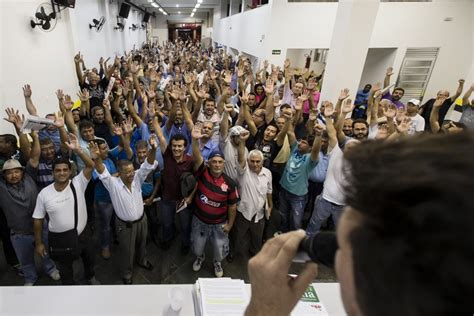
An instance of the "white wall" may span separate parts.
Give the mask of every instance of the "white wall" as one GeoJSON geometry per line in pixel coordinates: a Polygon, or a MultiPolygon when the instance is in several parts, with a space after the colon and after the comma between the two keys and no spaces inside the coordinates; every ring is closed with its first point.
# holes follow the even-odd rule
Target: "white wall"
{"type": "Polygon", "coordinates": [[[363,71],[359,85],[359,89],[362,89],[367,83],[372,84],[376,82],[380,82],[383,83],[385,73],[387,68],[393,65],[396,56],[397,50],[396,48],[370,48],[367,55],[363,71]]]}
{"type": "MultiPolygon", "coordinates": [[[[440,47],[440,53],[426,91],[426,97],[433,96],[440,88],[446,88],[451,91],[456,88],[457,80],[463,77],[474,81],[474,45],[474,2],[470,0],[445,1],[412,3],[381,2],[368,48],[398,48],[393,62],[394,71],[398,73],[407,48],[416,47],[440,47]],[[445,22],[444,17],[452,17],[453,21],[445,22]]],[[[268,60],[272,63],[282,65],[288,49],[330,48],[339,3],[290,3],[280,0],[271,0],[268,5],[223,19],[214,19],[214,33],[213,38],[215,42],[241,50],[250,52],[254,55],[268,60]],[[282,50],[282,55],[271,55],[271,50],[282,50]],[[262,44],[261,35],[265,36],[262,44]]],[[[357,78],[353,85],[358,87],[361,78],[357,78]]],[[[380,75],[382,81],[385,69],[380,75]]]]}
{"type": "MultiPolygon", "coordinates": [[[[129,31],[127,27],[133,23],[141,24],[142,14],[137,12],[132,8],[123,33],[113,30],[118,10],[117,2],[89,0],[76,1],[76,9],[67,9],[61,12],[54,30],[50,32],[42,32],[38,28],[32,29],[29,24],[30,18],[34,16],[37,8],[45,0],[2,0],[0,14],[1,45],[0,50],[0,97],[1,107],[0,112],[4,114],[4,108],[12,106],[26,113],[21,87],[26,83],[31,84],[33,91],[33,100],[38,109],[39,115],[44,115],[57,110],[57,100],[54,93],[59,87],[75,99],[78,88],[74,65],[73,57],[78,50],[83,53],[86,65],[90,68],[98,65],[99,56],[108,56],[113,57],[115,53],[121,53],[132,48],[133,44],[140,45],[145,41],[145,30],[129,31]],[[92,18],[98,18],[103,15],[108,20],[100,33],[89,29],[88,24],[92,22],[92,18]]],[[[10,124],[0,120],[0,132],[13,132],[10,124]]]]}

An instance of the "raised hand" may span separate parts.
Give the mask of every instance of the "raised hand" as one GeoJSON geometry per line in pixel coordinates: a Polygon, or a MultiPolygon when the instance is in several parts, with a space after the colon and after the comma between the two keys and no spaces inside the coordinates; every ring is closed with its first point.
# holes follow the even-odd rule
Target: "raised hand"
{"type": "Polygon", "coordinates": [[[157,137],[151,136],[153,137],[150,137],[148,141],[152,149],[157,149],[158,145],[156,138],[157,137]]]}
{"type": "Polygon", "coordinates": [[[89,152],[93,160],[99,158],[100,154],[100,152],[97,143],[93,141],[90,141],[88,145],[89,152]]]}
{"type": "Polygon", "coordinates": [[[387,118],[388,119],[392,119],[396,116],[397,112],[397,108],[392,102],[387,108],[383,108],[383,113],[387,118]]]}
{"type": "Polygon", "coordinates": [[[464,79],[459,79],[458,81],[459,85],[464,85],[465,81],[464,79]]]}
{"type": "Polygon", "coordinates": [[[298,100],[302,100],[300,101],[305,102],[309,99],[309,95],[306,93],[301,94],[298,98],[298,100]]]}
{"type": "Polygon", "coordinates": [[[224,109],[228,114],[232,113],[233,109],[233,104],[226,104],[224,105],[224,109]]]}
{"type": "Polygon", "coordinates": [[[224,77],[224,82],[227,82],[225,83],[230,84],[232,80],[232,74],[228,71],[226,71],[224,77]]]}
{"type": "Polygon", "coordinates": [[[75,151],[80,149],[81,148],[78,141],[77,137],[72,133],[69,133],[69,142],[65,142],[66,145],[70,150],[75,151]]]}
{"type": "Polygon", "coordinates": [[[243,142],[244,143],[246,142],[250,135],[250,134],[248,130],[245,130],[241,132],[239,136],[239,137],[243,142]]]}
{"type": "Polygon", "coordinates": [[[202,137],[201,128],[202,128],[201,124],[195,124],[192,130],[191,135],[193,139],[201,139],[202,137]]]}
{"type": "Polygon", "coordinates": [[[73,103],[71,97],[69,95],[65,95],[64,98],[63,105],[66,111],[70,111],[72,109],[73,105],[73,103]]]}
{"type": "Polygon", "coordinates": [[[245,74],[244,69],[242,65],[239,65],[237,72],[237,76],[240,78],[242,78],[244,75],[245,74]]]}
{"type": "Polygon", "coordinates": [[[186,83],[187,85],[192,83],[192,78],[190,73],[186,73],[184,76],[185,85],[186,83]]]}
{"type": "Polygon", "coordinates": [[[314,127],[314,132],[315,136],[321,136],[323,133],[325,129],[324,126],[319,123],[316,123],[314,127]]]}
{"type": "Polygon", "coordinates": [[[24,115],[20,116],[19,112],[17,109],[16,111],[12,108],[6,108],[5,111],[7,115],[7,116],[4,120],[14,125],[16,129],[20,130],[23,124],[24,120],[24,115]]]}
{"type": "Polygon", "coordinates": [[[128,80],[126,79],[123,84],[122,88],[122,92],[125,98],[126,97],[127,97],[129,92],[130,86],[130,84],[128,80]]]}
{"type": "Polygon", "coordinates": [[[342,113],[345,115],[349,113],[354,109],[354,105],[352,104],[352,100],[348,98],[349,99],[344,100],[343,104],[342,105],[342,113]]]}
{"type": "Polygon", "coordinates": [[[264,87],[265,93],[268,95],[270,95],[274,93],[274,81],[271,79],[267,79],[264,87]]]}
{"type": "Polygon", "coordinates": [[[89,101],[89,91],[87,89],[83,89],[82,92],[80,90],[77,94],[77,95],[81,101],[81,103],[89,101]]]}
{"type": "Polygon", "coordinates": [[[287,69],[290,67],[291,63],[289,59],[287,59],[289,58],[285,59],[284,64],[284,68],[287,69]]]}
{"type": "Polygon", "coordinates": [[[393,67],[388,67],[386,71],[386,76],[390,76],[389,77],[393,75],[393,67]]]}
{"type": "Polygon", "coordinates": [[[406,134],[408,131],[410,127],[411,123],[411,119],[408,117],[404,117],[402,121],[396,127],[398,132],[402,134],[406,134]]]}
{"type": "Polygon", "coordinates": [[[77,63],[81,62],[83,59],[81,54],[80,53],[79,51],[74,57],[74,62],[77,63]]]}
{"type": "Polygon", "coordinates": [[[129,115],[126,120],[122,122],[122,128],[124,133],[127,134],[131,134],[133,131],[132,123],[133,123],[132,119],[129,115]]]}
{"type": "Polygon", "coordinates": [[[64,95],[63,90],[59,89],[56,91],[56,95],[59,101],[63,101],[64,97],[64,95]]]}
{"type": "Polygon", "coordinates": [[[240,98],[241,102],[245,104],[248,104],[249,98],[249,93],[245,92],[244,92],[242,96],[240,98]]]}
{"type": "Polygon", "coordinates": [[[22,89],[23,89],[23,94],[25,98],[31,98],[32,94],[32,92],[31,88],[29,84],[25,84],[27,85],[24,85],[22,89]]]}
{"type": "Polygon", "coordinates": [[[123,131],[121,127],[118,123],[114,123],[113,126],[113,131],[114,135],[119,136],[123,135],[123,131]]]}
{"type": "Polygon", "coordinates": [[[139,70],[139,65],[135,62],[131,62],[129,68],[130,68],[130,72],[133,74],[136,74],[139,70]]]}
{"type": "Polygon", "coordinates": [[[152,89],[148,89],[145,91],[149,99],[153,99],[156,95],[155,91],[151,90],[152,89]]]}
{"type": "Polygon", "coordinates": [[[332,117],[335,111],[334,105],[330,102],[327,102],[324,109],[324,116],[327,118],[332,117]]]}
{"type": "Polygon", "coordinates": [[[64,127],[65,123],[64,117],[62,112],[60,111],[58,111],[55,115],[54,126],[58,128],[64,127]]]}
{"type": "Polygon", "coordinates": [[[349,90],[350,89],[346,88],[342,90],[341,90],[340,94],[338,98],[339,101],[342,101],[348,98],[349,96],[349,90]]]}
{"type": "Polygon", "coordinates": [[[446,97],[442,96],[438,97],[437,97],[433,105],[433,107],[437,108],[441,107],[446,99],[446,97]]]}

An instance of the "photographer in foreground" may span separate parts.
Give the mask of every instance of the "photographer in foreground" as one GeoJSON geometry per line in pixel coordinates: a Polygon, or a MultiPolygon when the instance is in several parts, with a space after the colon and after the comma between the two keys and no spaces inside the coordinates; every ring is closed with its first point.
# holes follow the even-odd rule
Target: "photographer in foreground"
{"type": "MultiPolygon", "coordinates": [[[[474,255],[474,236],[472,229],[474,222],[474,201],[465,194],[474,191],[474,162],[474,134],[465,132],[449,135],[425,136],[402,140],[396,143],[376,141],[368,142],[344,154],[349,165],[346,201],[348,205],[342,215],[337,233],[339,248],[337,252],[335,268],[340,282],[342,300],[348,315],[380,316],[405,315],[436,315],[471,314],[474,310],[474,255]]],[[[245,315],[288,315],[296,304],[307,287],[317,276],[317,264],[309,263],[297,278],[290,278],[288,274],[292,259],[306,234],[301,229],[269,240],[258,255],[249,261],[249,274],[252,286],[252,298],[245,315]]]]}

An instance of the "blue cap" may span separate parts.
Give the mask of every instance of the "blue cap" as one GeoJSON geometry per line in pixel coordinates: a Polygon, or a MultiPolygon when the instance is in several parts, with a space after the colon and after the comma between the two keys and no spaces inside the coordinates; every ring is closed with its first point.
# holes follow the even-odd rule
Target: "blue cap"
{"type": "Polygon", "coordinates": [[[212,152],[209,156],[208,160],[212,159],[214,157],[222,157],[220,158],[225,159],[223,152],[219,150],[216,150],[212,152]]]}

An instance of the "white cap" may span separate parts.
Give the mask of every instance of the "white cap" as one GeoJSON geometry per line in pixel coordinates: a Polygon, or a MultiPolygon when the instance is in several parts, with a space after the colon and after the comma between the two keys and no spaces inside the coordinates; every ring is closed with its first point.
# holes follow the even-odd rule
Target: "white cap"
{"type": "Polygon", "coordinates": [[[420,101],[417,99],[411,99],[407,102],[410,103],[411,103],[415,105],[415,106],[419,106],[420,105],[420,101]]]}

